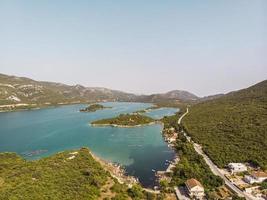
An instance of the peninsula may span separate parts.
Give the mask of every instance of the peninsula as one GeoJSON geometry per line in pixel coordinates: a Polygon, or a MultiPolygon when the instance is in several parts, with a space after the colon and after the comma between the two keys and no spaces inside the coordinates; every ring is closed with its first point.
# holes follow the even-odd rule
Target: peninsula
{"type": "Polygon", "coordinates": [[[155,123],[155,120],[147,116],[145,116],[138,114],[121,114],[118,116],[113,118],[97,120],[92,122],[91,125],[96,126],[105,126],[122,127],[135,127],[139,126],[148,125],[155,123]]]}
{"type": "Polygon", "coordinates": [[[87,107],[83,109],[80,109],[80,112],[94,112],[98,110],[104,110],[102,109],[112,108],[110,107],[106,107],[100,104],[92,104],[87,107]]]}
{"type": "Polygon", "coordinates": [[[0,176],[0,199],[82,199],[110,199],[109,196],[113,199],[132,199],[138,194],[143,200],[147,193],[132,177],[124,175],[122,170],[114,164],[103,161],[94,155],[86,148],[82,148],[74,151],[72,150],[61,152],[47,158],[43,158],[34,162],[24,160],[24,159],[15,153],[0,153],[0,163],[1,169],[0,176]],[[34,172],[30,169],[35,169],[34,172]],[[129,186],[131,184],[131,189],[129,186]]]}

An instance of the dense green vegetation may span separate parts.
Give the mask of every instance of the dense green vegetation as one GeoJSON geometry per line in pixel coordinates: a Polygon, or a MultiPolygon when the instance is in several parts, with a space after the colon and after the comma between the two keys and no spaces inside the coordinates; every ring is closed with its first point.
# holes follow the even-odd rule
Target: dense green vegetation
{"type": "Polygon", "coordinates": [[[93,104],[89,105],[89,106],[85,108],[80,110],[82,112],[94,112],[98,110],[106,109],[107,108],[112,108],[110,107],[106,107],[100,104],[93,104]]]}
{"type": "Polygon", "coordinates": [[[100,199],[105,196],[115,199],[129,199],[128,191],[127,187],[116,182],[116,180],[112,179],[109,173],[103,169],[99,163],[94,160],[88,150],[89,149],[81,148],[73,159],[69,159],[72,155],[70,150],[50,157],[35,161],[26,161],[14,153],[0,153],[0,199],[10,199],[15,200],[24,199],[28,200],[45,199],[82,199],[100,199]]]}
{"type": "Polygon", "coordinates": [[[180,126],[178,124],[178,120],[181,115],[185,112],[186,108],[184,107],[183,107],[174,115],[170,116],[166,116],[161,119],[161,120],[164,124],[164,129],[168,129],[173,127],[174,128],[179,131],[181,130],[180,126]]]}
{"type": "Polygon", "coordinates": [[[120,115],[114,118],[105,119],[99,120],[92,122],[93,125],[104,125],[121,126],[129,126],[129,127],[133,126],[144,125],[149,124],[155,121],[155,120],[147,116],[142,115],[138,114],[120,114],[120,115]]]}
{"type": "Polygon", "coordinates": [[[179,132],[177,140],[175,146],[176,151],[180,159],[174,170],[173,174],[171,175],[172,179],[171,184],[172,186],[179,185],[183,185],[187,179],[194,178],[200,181],[203,185],[207,193],[214,191],[219,187],[223,185],[223,180],[219,177],[214,175],[202,157],[202,156],[198,155],[193,146],[192,143],[188,142],[185,137],[181,132],[182,127],[178,126],[178,120],[181,115],[186,111],[185,107],[182,107],[179,112],[172,116],[165,117],[161,120],[164,124],[164,129],[168,130],[170,128],[175,128],[176,131],[179,132]]]}
{"type": "Polygon", "coordinates": [[[263,168],[267,169],[267,88],[267,81],[263,81],[263,82],[246,89],[230,93],[219,98],[194,105],[189,110],[189,114],[185,117],[183,122],[185,128],[189,134],[196,142],[201,144],[204,150],[209,156],[218,166],[223,167],[230,162],[248,162],[250,161],[259,165],[263,168]]]}
{"type": "Polygon", "coordinates": [[[266,180],[260,184],[261,189],[263,190],[267,190],[267,180],[266,180]]]}
{"type": "Polygon", "coordinates": [[[186,180],[192,178],[194,178],[198,180],[202,183],[204,187],[207,192],[214,191],[214,189],[222,185],[223,181],[220,177],[216,176],[212,173],[202,157],[196,153],[192,144],[186,140],[186,138],[181,134],[179,134],[176,145],[176,150],[179,156],[180,160],[176,166],[174,172],[172,176],[172,184],[177,185],[183,185],[186,180]]]}

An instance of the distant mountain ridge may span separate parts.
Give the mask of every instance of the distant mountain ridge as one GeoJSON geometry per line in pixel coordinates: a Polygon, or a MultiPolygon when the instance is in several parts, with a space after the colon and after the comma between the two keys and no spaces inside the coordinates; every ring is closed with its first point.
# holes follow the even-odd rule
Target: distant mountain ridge
{"type": "Polygon", "coordinates": [[[206,101],[216,99],[221,97],[225,95],[226,94],[224,94],[220,93],[222,94],[217,94],[213,95],[205,96],[198,100],[202,101],[206,101]]]}
{"type": "Polygon", "coordinates": [[[139,96],[135,99],[136,101],[154,103],[158,103],[164,101],[175,101],[183,103],[184,102],[191,102],[199,100],[200,98],[193,94],[189,92],[181,90],[174,90],[169,92],[160,94],[144,95],[139,96]]]}
{"type": "Polygon", "coordinates": [[[0,74],[0,104],[25,103],[49,104],[64,103],[86,102],[95,101],[101,101],[105,100],[112,101],[130,101],[135,95],[114,90],[104,88],[90,87],[86,87],[79,85],[70,86],[65,84],[51,82],[37,81],[30,79],[22,77],[11,76],[0,74]]]}
{"type": "Polygon", "coordinates": [[[11,76],[3,74],[0,74],[0,105],[25,104],[52,105],[57,104],[80,103],[86,103],[98,101],[120,101],[145,102],[149,102],[154,103],[164,101],[173,101],[173,100],[181,102],[192,101],[199,99],[197,96],[186,91],[175,90],[163,94],[143,95],[137,95],[130,93],[99,87],[86,87],[78,84],[73,86],[60,83],[41,81],[37,81],[27,78],[23,77],[11,76]]]}
{"type": "Polygon", "coordinates": [[[174,99],[180,99],[185,101],[190,100],[194,101],[199,99],[200,98],[195,95],[187,91],[179,90],[174,90],[169,92],[168,92],[165,94],[163,95],[167,97],[167,98],[174,99]]]}

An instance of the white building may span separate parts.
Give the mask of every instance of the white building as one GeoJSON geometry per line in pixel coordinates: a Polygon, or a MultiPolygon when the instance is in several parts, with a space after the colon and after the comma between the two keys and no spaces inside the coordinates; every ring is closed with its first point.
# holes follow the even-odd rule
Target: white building
{"type": "Polygon", "coordinates": [[[254,172],[250,175],[246,175],[244,178],[245,181],[250,184],[257,183],[261,183],[266,180],[267,180],[267,174],[265,172],[261,171],[256,171],[254,172]]]}
{"type": "Polygon", "coordinates": [[[194,179],[191,179],[187,180],[185,184],[186,186],[187,192],[188,190],[188,196],[189,194],[190,198],[195,199],[203,199],[203,198],[205,195],[204,191],[204,187],[202,185],[198,180],[194,179]]]}
{"type": "Polygon", "coordinates": [[[172,143],[176,141],[176,137],[171,137],[167,139],[168,143],[172,143]]]}
{"type": "Polygon", "coordinates": [[[232,174],[233,173],[243,172],[247,171],[247,169],[246,165],[245,165],[241,163],[230,163],[229,162],[228,167],[232,174]]]}
{"type": "Polygon", "coordinates": [[[176,130],[174,129],[176,128],[173,127],[169,128],[170,133],[171,132],[174,132],[176,130]]]}

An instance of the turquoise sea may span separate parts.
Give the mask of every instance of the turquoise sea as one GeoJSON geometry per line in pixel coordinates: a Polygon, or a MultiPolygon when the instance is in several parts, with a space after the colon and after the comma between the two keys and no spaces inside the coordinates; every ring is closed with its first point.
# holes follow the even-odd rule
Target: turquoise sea
{"type": "MultiPolygon", "coordinates": [[[[144,186],[149,187],[155,185],[155,176],[151,169],[162,170],[166,169],[165,160],[171,160],[175,154],[167,145],[164,141],[161,134],[162,126],[158,124],[154,125],[134,128],[95,127],[90,126],[89,123],[94,120],[112,117],[122,113],[129,113],[144,109],[152,106],[152,104],[138,103],[129,103],[113,102],[111,103],[104,103],[104,105],[113,107],[110,109],[100,110],[93,113],[82,113],[78,111],[87,105],[72,105],[28,111],[4,113],[0,113],[0,152],[16,152],[28,160],[37,159],[68,149],[77,149],[81,147],[88,147],[96,155],[106,160],[118,163],[124,166],[128,174],[136,176],[144,186]]],[[[173,115],[178,109],[170,108],[162,108],[145,114],[158,119],[166,115],[173,115]]]]}

